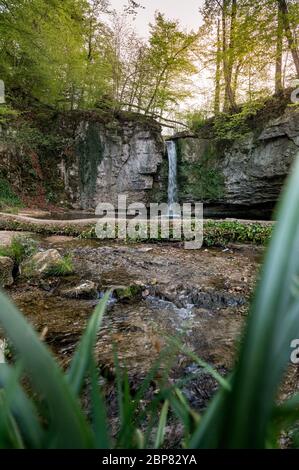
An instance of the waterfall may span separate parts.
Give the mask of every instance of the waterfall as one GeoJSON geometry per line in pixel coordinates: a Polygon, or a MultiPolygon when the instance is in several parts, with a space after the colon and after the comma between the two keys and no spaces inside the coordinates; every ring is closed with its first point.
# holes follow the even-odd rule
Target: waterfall
{"type": "Polygon", "coordinates": [[[169,206],[174,203],[178,202],[177,199],[177,158],[176,145],[174,141],[170,140],[171,141],[166,141],[168,157],[169,165],[168,188],[168,204],[169,206]]]}

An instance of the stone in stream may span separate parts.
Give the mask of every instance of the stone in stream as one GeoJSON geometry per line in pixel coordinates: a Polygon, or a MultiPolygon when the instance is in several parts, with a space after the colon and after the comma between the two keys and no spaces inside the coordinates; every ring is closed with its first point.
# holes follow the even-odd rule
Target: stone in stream
{"type": "Polygon", "coordinates": [[[4,340],[0,340],[0,364],[6,363],[5,362],[5,342],[4,340]]]}
{"type": "Polygon", "coordinates": [[[84,281],[82,281],[81,284],[77,285],[77,286],[66,289],[65,289],[60,292],[63,297],[72,298],[90,299],[94,299],[98,298],[98,291],[96,283],[92,281],[88,280],[84,281]]]}
{"type": "Polygon", "coordinates": [[[13,271],[14,263],[12,259],[8,257],[4,256],[0,256],[0,286],[3,287],[11,286],[12,285],[14,281],[13,276],[13,271]]]}
{"type": "Polygon", "coordinates": [[[118,301],[125,302],[135,300],[140,300],[142,297],[142,293],[144,286],[135,284],[127,286],[115,286],[113,291],[115,296],[118,301]]]}
{"type": "Polygon", "coordinates": [[[48,276],[50,272],[61,266],[62,258],[58,250],[54,249],[50,249],[45,251],[36,253],[36,254],[30,257],[21,263],[19,268],[21,276],[30,277],[39,277],[48,276]]]}

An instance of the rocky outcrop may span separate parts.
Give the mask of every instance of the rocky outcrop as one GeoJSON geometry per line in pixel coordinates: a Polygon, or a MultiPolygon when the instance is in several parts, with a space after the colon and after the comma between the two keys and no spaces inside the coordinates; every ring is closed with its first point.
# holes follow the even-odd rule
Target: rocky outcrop
{"type": "Polygon", "coordinates": [[[42,277],[50,275],[60,268],[62,262],[62,258],[58,250],[54,249],[50,249],[42,252],[39,252],[22,262],[19,268],[21,275],[28,278],[35,277],[42,277]]]}
{"type": "Polygon", "coordinates": [[[225,180],[225,199],[227,203],[250,204],[258,204],[276,201],[281,191],[282,186],[293,162],[295,157],[299,150],[299,110],[295,112],[290,110],[278,119],[269,122],[257,139],[251,134],[243,143],[235,142],[231,149],[226,150],[221,166],[225,180]]]}
{"type": "Polygon", "coordinates": [[[138,114],[107,110],[62,112],[53,114],[46,110],[42,120],[14,123],[6,126],[5,130],[0,131],[0,191],[7,187],[11,191],[10,200],[20,198],[26,206],[42,208],[51,205],[68,207],[74,209],[89,209],[94,210],[99,202],[117,203],[118,194],[125,194],[130,202],[140,202],[147,203],[155,198],[162,199],[167,186],[167,179],[162,182],[160,169],[167,160],[160,125],[152,119],[138,114]],[[38,143],[32,141],[32,135],[38,136],[38,143]]]}
{"type": "MultiPolygon", "coordinates": [[[[236,206],[260,206],[274,204],[277,200],[295,157],[299,150],[299,109],[287,108],[284,114],[278,118],[265,123],[263,130],[258,132],[254,130],[245,136],[222,148],[211,140],[192,137],[178,139],[181,163],[192,169],[195,164],[206,170],[201,173],[197,171],[197,180],[195,186],[211,186],[211,174],[218,176],[218,184],[222,179],[222,188],[221,193],[210,194],[206,197],[202,190],[202,200],[208,203],[215,203],[236,206]]],[[[191,170],[187,177],[187,184],[191,182],[193,176],[191,170]]],[[[181,199],[186,199],[186,195],[181,194],[181,199]]]]}
{"type": "MultiPolygon", "coordinates": [[[[11,186],[12,192],[21,198],[25,205],[42,207],[42,199],[67,208],[94,210],[99,202],[117,205],[118,195],[126,195],[128,204],[133,203],[167,202],[168,164],[160,126],[152,119],[133,113],[118,113],[98,110],[87,112],[75,111],[50,115],[38,133],[41,144],[33,151],[26,151],[33,142],[15,144],[12,138],[18,131],[7,130],[10,140],[0,136],[0,185],[2,189],[11,186]]],[[[221,210],[210,215],[219,216],[223,215],[241,217],[233,211],[241,207],[245,215],[254,207],[267,208],[271,211],[278,198],[283,184],[299,147],[299,109],[295,107],[280,107],[275,112],[276,119],[267,118],[268,108],[264,107],[256,123],[250,124],[251,131],[244,134],[243,130],[238,128],[236,134],[244,136],[233,141],[220,142],[213,135],[213,123],[209,121],[201,137],[184,134],[176,137],[178,152],[178,176],[179,198],[181,202],[203,201],[207,207],[218,206],[221,210]]],[[[38,123],[31,123],[34,129],[38,123]]]]}
{"type": "Polygon", "coordinates": [[[71,160],[68,155],[63,158],[59,166],[67,193],[73,207],[81,209],[94,209],[100,202],[117,204],[119,194],[126,195],[128,203],[135,202],[149,203],[151,199],[154,185],[157,190],[157,178],[164,154],[164,144],[161,134],[161,127],[152,120],[145,120],[141,118],[137,120],[124,119],[105,123],[96,120],[82,119],[75,130],[74,146],[75,152],[71,160]]]}
{"type": "Polygon", "coordinates": [[[14,263],[12,259],[8,257],[4,256],[0,256],[0,287],[5,287],[10,286],[14,283],[13,274],[14,263]]]}

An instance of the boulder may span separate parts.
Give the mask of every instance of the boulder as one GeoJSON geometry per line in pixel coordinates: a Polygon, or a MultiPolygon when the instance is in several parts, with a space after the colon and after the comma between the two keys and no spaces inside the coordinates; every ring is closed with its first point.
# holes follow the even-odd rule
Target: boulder
{"type": "Polygon", "coordinates": [[[96,283],[92,281],[88,280],[84,281],[83,281],[78,285],[61,291],[61,295],[68,298],[94,299],[98,298],[98,291],[96,283]]]}
{"type": "Polygon", "coordinates": [[[41,277],[49,275],[56,268],[60,266],[62,261],[62,257],[59,252],[55,249],[51,249],[41,252],[39,252],[22,262],[19,268],[21,275],[27,277],[41,277]]]}
{"type": "Polygon", "coordinates": [[[8,257],[4,256],[3,256],[1,257],[0,258],[0,286],[2,287],[6,287],[12,285],[14,281],[13,276],[13,271],[14,263],[12,259],[8,257]]]}

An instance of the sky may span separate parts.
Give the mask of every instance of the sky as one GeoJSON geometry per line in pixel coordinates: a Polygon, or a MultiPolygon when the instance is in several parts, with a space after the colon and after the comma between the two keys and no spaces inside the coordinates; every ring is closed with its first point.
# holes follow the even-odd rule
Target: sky
{"type": "MultiPolygon", "coordinates": [[[[141,4],[146,8],[144,9],[139,9],[138,14],[134,22],[136,30],[138,31],[139,35],[145,38],[148,36],[149,28],[149,23],[153,21],[156,10],[166,14],[166,17],[170,19],[179,19],[183,28],[190,29],[197,30],[201,23],[201,19],[199,11],[200,6],[203,4],[204,0],[139,0],[141,4]]],[[[120,12],[126,0],[110,0],[111,6],[120,12]]]]}

